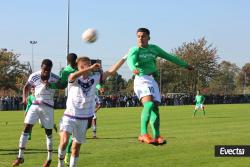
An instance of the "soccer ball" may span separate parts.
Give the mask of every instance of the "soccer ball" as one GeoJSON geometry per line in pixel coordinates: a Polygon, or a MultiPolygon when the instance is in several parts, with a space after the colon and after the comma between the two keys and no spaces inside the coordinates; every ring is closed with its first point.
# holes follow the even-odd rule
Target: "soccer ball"
{"type": "Polygon", "coordinates": [[[85,42],[90,43],[94,43],[97,39],[97,31],[94,29],[90,28],[86,30],[82,33],[82,38],[85,42]]]}

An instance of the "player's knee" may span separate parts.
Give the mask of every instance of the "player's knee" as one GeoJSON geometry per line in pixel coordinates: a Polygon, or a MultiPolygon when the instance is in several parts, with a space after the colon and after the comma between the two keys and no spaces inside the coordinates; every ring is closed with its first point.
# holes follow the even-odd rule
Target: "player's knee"
{"type": "Polygon", "coordinates": [[[32,129],[33,125],[31,124],[25,124],[25,126],[23,132],[26,133],[30,133],[32,129]]]}
{"type": "Polygon", "coordinates": [[[47,136],[51,136],[52,134],[52,129],[45,129],[45,132],[47,136]]]}
{"type": "Polygon", "coordinates": [[[68,142],[68,139],[66,138],[64,138],[60,140],[60,148],[63,150],[65,150],[67,146],[68,142]]]}
{"type": "Polygon", "coordinates": [[[72,149],[72,154],[74,157],[78,157],[79,156],[80,148],[81,144],[73,142],[72,149]]]}

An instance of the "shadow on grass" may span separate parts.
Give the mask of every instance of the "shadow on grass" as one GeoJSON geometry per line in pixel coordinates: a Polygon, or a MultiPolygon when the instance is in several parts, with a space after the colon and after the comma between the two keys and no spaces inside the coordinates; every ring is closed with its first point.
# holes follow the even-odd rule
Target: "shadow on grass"
{"type": "MultiPolygon", "coordinates": [[[[96,140],[110,140],[114,139],[121,140],[132,139],[136,139],[137,141],[138,137],[102,137],[92,138],[89,137],[85,139],[96,140]]],[[[172,139],[170,138],[174,139],[177,137],[167,137],[167,139],[172,139]]]]}
{"type": "Polygon", "coordinates": [[[100,140],[113,140],[114,139],[121,140],[125,139],[123,140],[128,139],[136,139],[139,137],[99,137],[95,138],[85,138],[87,139],[100,140]]]}
{"type": "Polygon", "coordinates": [[[208,116],[210,117],[206,117],[209,118],[221,119],[226,118],[233,118],[231,117],[225,117],[221,116],[223,117],[215,116],[208,116]]]}
{"type": "Polygon", "coordinates": [[[167,142],[165,142],[161,144],[153,143],[151,144],[154,146],[162,146],[167,144],[167,142]]]}
{"type": "MultiPolygon", "coordinates": [[[[0,149],[0,155],[17,155],[18,153],[18,149],[0,149]]],[[[47,150],[45,149],[25,149],[24,155],[25,154],[36,154],[47,153],[47,150]]],[[[58,153],[57,150],[53,150],[53,153],[57,154],[58,153]]],[[[92,153],[88,153],[84,152],[83,154],[90,154],[92,153]]]]}

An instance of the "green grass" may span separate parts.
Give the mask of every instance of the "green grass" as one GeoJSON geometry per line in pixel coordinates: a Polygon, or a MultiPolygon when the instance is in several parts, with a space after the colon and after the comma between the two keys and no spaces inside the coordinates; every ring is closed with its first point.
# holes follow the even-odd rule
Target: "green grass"
{"type": "MultiPolygon", "coordinates": [[[[242,158],[219,158],[214,156],[214,145],[250,145],[250,104],[240,104],[238,105],[206,105],[207,114],[207,118],[203,119],[201,111],[197,112],[197,117],[192,120],[192,114],[193,106],[179,106],[175,107],[169,106],[160,108],[161,120],[161,134],[168,139],[168,144],[161,146],[156,146],[144,144],[137,142],[137,137],[139,133],[140,116],[141,108],[123,108],[101,109],[98,115],[98,125],[97,134],[99,138],[98,140],[91,139],[92,135],[91,129],[87,134],[87,143],[82,145],[80,157],[78,163],[78,167],[153,167],[225,167],[250,167],[250,157],[242,158]]],[[[0,167],[9,167],[16,156],[19,138],[23,127],[23,112],[0,112],[0,167]]],[[[29,167],[40,167],[47,156],[46,150],[44,130],[36,125],[33,130],[32,140],[28,143],[25,155],[25,163],[20,166],[29,167]]],[[[58,134],[54,133],[54,151],[52,167],[57,166],[57,150],[59,139],[58,134]]],[[[58,123],[63,111],[61,110],[56,110],[55,115],[55,122],[58,123]]]]}

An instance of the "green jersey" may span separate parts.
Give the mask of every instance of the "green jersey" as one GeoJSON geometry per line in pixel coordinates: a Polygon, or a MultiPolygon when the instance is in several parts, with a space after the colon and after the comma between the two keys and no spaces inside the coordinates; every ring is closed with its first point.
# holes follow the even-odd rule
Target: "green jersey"
{"type": "Polygon", "coordinates": [[[25,112],[28,112],[29,108],[31,107],[32,103],[35,99],[35,96],[31,95],[30,94],[27,98],[27,104],[25,112]]]}
{"type": "Polygon", "coordinates": [[[205,99],[206,98],[202,95],[196,95],[195,98],[196,105],[199,105],[204,103],[205,99]]]}
{"type": "Polygon", "coordinates": [[[50,84],[50,88],[55,89],[63,89],[67,87],[68,82],[68,78],[70,74],[75,72],[78,70],[74,68],[73,69],[71,65],[67,65],[60,73],[60,78],[58,82],[54,84],[50,84]]]}
{"type": "Polygon", "coordinates": [[[178,65],[184,68],[189,66],[188,65],[187,63],[176,56],[172,54],[170,54],[166,52],[162,49],[156,45],[150,44],[145,48],[135,47],[131,48],[128,54],[128,56],[127,63],[131,71],[134,71],[136,68],[139,72],[138,76],[153,74],[157,74],[158,72],[156,65],[156,61],[157,57],[161,57],[162,58],[178,65]]]}

